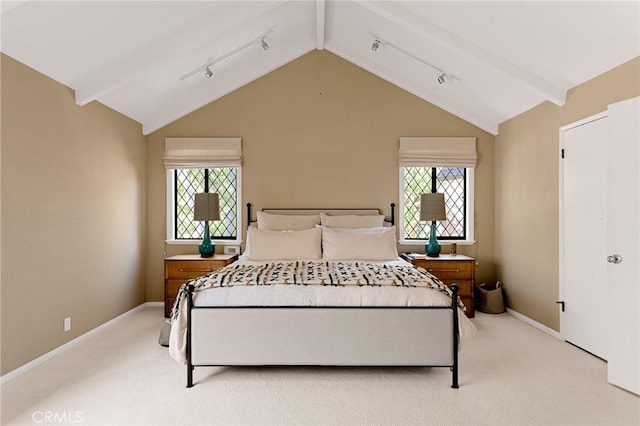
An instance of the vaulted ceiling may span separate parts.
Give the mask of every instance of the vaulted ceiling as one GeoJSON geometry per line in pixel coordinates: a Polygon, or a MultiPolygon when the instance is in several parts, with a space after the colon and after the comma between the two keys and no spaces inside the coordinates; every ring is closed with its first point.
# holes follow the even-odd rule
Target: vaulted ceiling
{"type": "Polygon", "coordinates": [[[445,110],[495,135],[499,124],[546,100],[563,106],[569,89],[639,55],[640,53],[640,2],[528,2],[344,1],[322,0],[292,1],[2,1],[1,51],[74,90],[78,106],[96,100],[141,123],[144,135],[154,131],[313,50],[327,50],[445,110]],[[214,75],[207,79],[207,67],[214,75]]]}

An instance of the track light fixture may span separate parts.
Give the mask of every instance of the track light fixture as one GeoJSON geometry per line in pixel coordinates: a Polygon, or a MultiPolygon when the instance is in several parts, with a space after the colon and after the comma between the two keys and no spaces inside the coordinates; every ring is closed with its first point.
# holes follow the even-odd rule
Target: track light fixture
{"type": "Polygon", "coordinates": [[[213,77],[213,72],[210,67],[215,64],[247,48],[248,47],[260,42],[263,50],[268,50],[270,46],[267,43],[265,39],[268,32],[228,52],[213,59],[209,59],[206,63],[195,69],[179,77],[179,80],[183,80],[190,77],[195,74],[200,72],[204,72],[204,74],[207,79],[213,77]]]}
{"type": "Polygon", "coordinates": [[[437,80],[439,84],[444,84],[447,79],[452,79],[462,81],[461,78],[442,69],[426,61],[402,48],[382,39],[375,37],[371,49],[376,52],[381,44],[391,47],[400,52],[422,63],[435,70],[439,73],[437,80]]]}

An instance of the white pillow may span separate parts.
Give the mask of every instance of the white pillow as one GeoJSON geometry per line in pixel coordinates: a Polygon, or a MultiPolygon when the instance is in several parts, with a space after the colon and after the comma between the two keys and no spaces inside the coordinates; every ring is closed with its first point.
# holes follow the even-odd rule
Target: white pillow
{"type": "Polygon", "coordinates": [[[295,231],[299,230],[310,229],[320,223],[320,215],[284,215],[274,214],[258,211],[257,216],[258,228],[263,230],[280,231],[291,230],[295,231]]]}
{"type": "Polygon", "coordinates": [[[320,221],[321,225],[333,228],[360,228],[383,227],[384,215],[340,215],[332,216],[322,213],[320,215],[320,221]]]}
{"type": "Polygon", "coordinates": [[[375,261],[392,260],[396,260],[398,256],[395,232],[395,226],[376,231],[363,231],[356,229],[323,228],[322,239],[323,255],[323,259],[328,260],[370,260],[375,261]]]}
{"type": "Polygon", "coordinates": [[[281,260],[304,259],[319,259],[322,257],[321,244],[321,229],[315,228],[298,231],[272,231],[249,227],[248,232],[248,237],[251,247],[248,251],[248,260],[281,260]]]}

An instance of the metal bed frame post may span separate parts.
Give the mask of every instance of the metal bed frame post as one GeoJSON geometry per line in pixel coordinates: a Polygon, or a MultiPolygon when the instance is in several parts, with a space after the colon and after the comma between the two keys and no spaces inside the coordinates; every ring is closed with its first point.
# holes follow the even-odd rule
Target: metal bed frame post
{"type": "Polygon", "coordinates": [[[187,369],[187,388],[193,387],[193,372],[195,367],[192,365],[191,352],[191,312],[193,307],[193,303],[192,299],[193,295],[194,287],[191,283],[187,287],[187,326],[186,347],[187,369]]]}
{"type": "Polygon", "coordinates": [[[391,219],[390,221],[392,226],[395,225],[395,208],[396,204],[392,202],[390,205],[391,209],[391,219]]]}
{"type": "MultiPolygon", "coordinates": [[[[459,389],[458,376],[458,358],[459,336],[459,331],[458,308],[457,309],[458,301],[458,295],[459,287],[455,283],[451,285],[452,297],[452,303],[451,307],[453,315],[453,362],[450,368],[452,375],[452,383],[451,387],[455,389],[459,389]]],[[[395,226],[395,210],[396,204],[392,202],[390,205],[391,209],[391,224],[395,226]]]]}
{"type": "Polygon", "coordinates": [[[457,389],[459,388],[458,381],[458,340],[459,336],[458,321],[458,310],[457,306],[458,294],[458,290],[459,288],[457,284],[451,284],[452,296],[452,301],[453,323],[453,364],[451,368],[452,374],[452,388],[457,389]]]}

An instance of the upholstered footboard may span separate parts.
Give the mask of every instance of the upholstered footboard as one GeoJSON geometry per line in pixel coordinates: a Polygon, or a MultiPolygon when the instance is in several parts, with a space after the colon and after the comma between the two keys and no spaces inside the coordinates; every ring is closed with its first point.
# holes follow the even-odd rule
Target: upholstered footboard
{"type": "Polygon", "coordinates": [[[458,333],[457,286],[453,285],[452,305],[448,307],[309,307],[290,306],[276,307],[194,307],[192,301],[192,285],[188,292],[187,335],[187,387],[193,387],[193,369],[200,366],[278,365],[362,366],[409,366],[450,367],[452,372],[452,388],[458,388],[458,333]]]}

